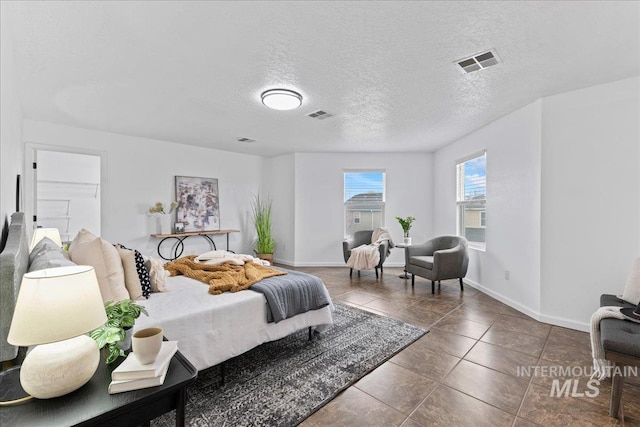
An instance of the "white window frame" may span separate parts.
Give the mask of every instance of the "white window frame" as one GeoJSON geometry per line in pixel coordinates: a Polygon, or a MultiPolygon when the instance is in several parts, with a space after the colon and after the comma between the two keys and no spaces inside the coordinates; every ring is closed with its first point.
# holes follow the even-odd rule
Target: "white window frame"
{"type": "MultiPolygon", "coordinates": [[[[353,206],[353,204],[348,204],[346,200],[346,174],[351,173],[382,173],[382,202],[367,202],[367,204],[376,203],[380,207],[381,215],[381,223],[380,228],[385,226],[386,185],[386,170],[382,169],[343,169],[343,197],[343,216],[344,228],[343,232],[345,238],[349,236],[348,230],[349,224],[347,224],[347,209],[349,205],[353,206]]],[[[360,212],[353,212],[358,213],[358,217],[360,212]]]]}
{"type": "MultiPolygon", "coordinates": [[[[485,219],[485,225],[482,225],[482,220],[480,219],[481,228],[484,228],[486,234],[486,203],[487,195],[486,168],[485,171],[485,198],[483,199],[465,200],[464,193],[464,172],[460,166],[469,161],[480,157],[485,156],[485,166],[486,164],[486,150],[482,150],[482,151],[474,153],[456,161],[456,214],[457,234],[465,237],[465,228],[464,217],[465,207],[471,205],[481,205],[484,207],[485,219]]],[[[469,247],[483,251],[486,251],[486,242],[477,242],[469,241],[469,247]]]]}

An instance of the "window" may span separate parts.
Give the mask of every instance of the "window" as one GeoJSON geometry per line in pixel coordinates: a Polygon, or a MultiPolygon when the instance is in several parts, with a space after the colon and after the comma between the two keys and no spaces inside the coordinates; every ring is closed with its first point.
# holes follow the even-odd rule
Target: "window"
{"type": "Polygon", "coordinates": [[[355,231],[362,230],[369,230],[384,226],[385,179],[385,171],[344,171],[344,200],[345,222],[345,236],[351,236],[355,231]]]}
{"type": "Polygon", "coordinates": [[[472,247],[483,249],[485,248],[486,214],[486,152],[483,152],[458,161],[456,166],[457,188],[456,200],[457,202],[457,234],[466,237],[472,247]]]}

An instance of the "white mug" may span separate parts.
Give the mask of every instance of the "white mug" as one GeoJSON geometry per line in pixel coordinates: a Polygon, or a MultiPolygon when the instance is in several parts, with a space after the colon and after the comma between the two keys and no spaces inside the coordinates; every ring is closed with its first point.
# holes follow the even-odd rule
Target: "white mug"
{"type": "Polygon", "coordinates": [[[151,327],[136,331],[132,337],[132,346],[133,352],[140,363],[144,365],[149,364],[154,362],[161,348],[163,337],[163,329],[159,327],[151,327]]]}

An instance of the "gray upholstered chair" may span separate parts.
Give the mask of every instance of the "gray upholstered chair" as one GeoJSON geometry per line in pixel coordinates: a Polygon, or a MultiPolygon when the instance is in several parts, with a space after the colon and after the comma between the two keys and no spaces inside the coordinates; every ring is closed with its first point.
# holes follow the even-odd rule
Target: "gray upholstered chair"
{"type": "MultiPolygon", "coordinates": [[[[373,230],[361,230],[356,232],[351,236],[343,241],[343,251],[344,261],[347,262],[351,254],[352,249],[362,245],[371,244],[371,241],[373,230]]],[[[380,256],[380,260],[378,264],[375,268],[376,278],[378,278],[378,268],[380,268],[380,274],[383,274],[383,264],[389,252],[389,243],[385,239],[379,246],[380,256]]],[[[353,268],[350,268],[350,277],[352,276],[353,268]]],[[[360,271],[358,269],[358,275],[360,275],[360,271]]]]}
{"type": "MultiPolygon", "coordinates": [[[[612,369],[612,388],[610,400],[610,409],[609,413],[611,417],[618,418],[620,410],[622,393],[625,380],[625,366],[636,367],[640,367],[640,324],[626,320],[611,318],[605,318],[600,321],[601,344],[605,351],[605,359],[613,363],[618,369],[612,369]]],[[[615,306],[623,308],[635,308],[636,306],[626,302],[614,295],[603,294],[600,298],[600,306],[615,306]]]]}
{"type": "Polygon", "coordinates": [[[468,253],[468,244],[466,238],[459,236],[440,236],[419,245],[412,245],[405,248],[405,270],[412,275],[412,287],[415,283],[415,275],[431,280],[432,284],[432,293],[435,293],[435,281],[439,281],[447,279],[459,279],[461,291],[463,291],[463,283],[462,278],[465,277],[468,267],[469,258],[468,253]]]}

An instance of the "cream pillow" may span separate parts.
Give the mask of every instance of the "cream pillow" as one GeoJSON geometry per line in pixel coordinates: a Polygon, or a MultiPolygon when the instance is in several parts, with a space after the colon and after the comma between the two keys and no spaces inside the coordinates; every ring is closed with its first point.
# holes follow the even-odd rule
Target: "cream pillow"
{"type": "Polygon", "coordinates": [[[632,269],[626,283],[622,297],[622,299],[637,306],[640,302],[640,258],[637,258],[634,262],[632,269]]]}
{"type": "Polygon", "coordinates": [[[81,244],[94,240],[98,237],[94,235],[89,231],[83,228],[78,233],[70,244],[69,249],[69,254],[72,258],[72,254],[76,249],[81,244]]]}
{"type": "Polygon", "coordinates": [[[152,292],[165,292],[168,290],[166,286],[166,279],[169,273],[164,268],[164,263],[158,259],[152,258],[150,256],[146,262],[146,266],[149,272],[151,284],[152,292]]]}
{"type": "Polygon", "coordinates": [[[125,286],[125,282],[124,271],[120,257],[114,246],[101,238],[96,238],[90,241],[78,244],[76,246],[71,254],[72,261],[79,265],[89,265],[94,267],[103,299],[103,301],[113,301],[117,302],[122,300],[129,299],[129,294],[125,286]]]}
{"type": "Polygon", "coordinates": [[[142,291],[142,285],[136,267],[135,253],[133,250],[125,249],[115,246],[121,260],[124,274],[125,285],[131,300],[140,300],[144,299],[142,291]]]}

